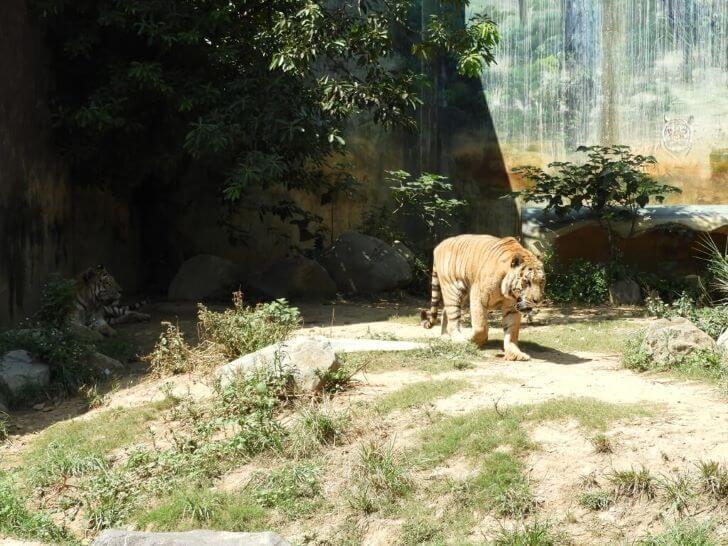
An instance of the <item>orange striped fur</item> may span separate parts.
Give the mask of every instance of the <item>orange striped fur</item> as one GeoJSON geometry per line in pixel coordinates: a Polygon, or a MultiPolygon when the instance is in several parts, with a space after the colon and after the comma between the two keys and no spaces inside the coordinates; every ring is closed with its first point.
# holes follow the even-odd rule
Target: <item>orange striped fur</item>
{"type": "Polygon", "coordinates": [[[473,332],[471,340],[482,347],[487,341],[488,333],[487,315],[490,309],[503,308],[505,358],[509,360],[528,360],[528,356],[517,347],[522,312],[528,311],[542,301],[545,281],[543,265],[535,255],[526,249],[514,238],[498,238],[486,235],[460,235],[443,241],[434,249],[430,311],[422,311],[422,325],[430,329],[437,321],[439,306],[443,305],[442,334],[446,332],[453,337],[461,337],[460,321],[464,299],[469,295],[473,332]]]}

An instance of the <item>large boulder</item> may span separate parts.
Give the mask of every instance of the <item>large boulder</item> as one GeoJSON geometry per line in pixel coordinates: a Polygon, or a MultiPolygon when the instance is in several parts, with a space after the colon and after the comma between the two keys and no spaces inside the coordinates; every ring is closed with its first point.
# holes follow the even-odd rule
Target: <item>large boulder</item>
{"type": "Polygon", "coordinates": [[[344,232],[323,255],[321,262],[336,283],[340,291],[348,293],[369,294],[395,289],[407,285],[412,279],[412,270],[406,258],[390,246],[377,238],[353,232],[344,232]]]}
{"type": "Polygon", "coordinates": [[[102,353],[94,351],[87,357],[86,365],[92,368],[99,373],[105,375],[110,375],[114,373],[124,371],[124,366],[121,362],[102,353]]]}
{"type": "Polygon", "coordinates": [[[256,294],[271,299],[286,298],[293,301],[302,300],[317,301],[334,299],[337,291],[336,284],[324,267],[316,261],[300,256],[286,258],[276,263],[260,274],[250,279],[247,284],[256,294]]]}
{"type": "Polygon", "coordinates": [[[640,287],[634,280],[627,279],[613,282],[609,288],[609,297],[611,305],[637,305],[641,303],[642,299],[640,287]]]}
{"type": "Polygon", "coordinates": [[[31,354],[24,350],[16,350],[5,353],[0,360],[0,388],[6,392],[12,397],[20,396],[28,388],[45,388],[50,382],[50,369],[48,365],[33,358],[31,354]]]}
{"type": "Polygon", "coordinates": [[[715,352],[717,348],[715,341],[707,334],[698,328],[691,322],[684,318],[677,317],[669,319],[661,319],[654,322],[647,328],[641,349],[649,354],[654,361],[660,365],[669,366],[678,362],[683,358],[693,353],[701,351],[715,352]]]}
{"type": "Polygon", "coordinates": [[[252,353],[245,355],[219,368],[216,374],[223,386],[233,381],[238,377],[252,374],[260,370],[267,370],[275,373],[284,372],[292,372],[298,389],[307,392],[319,392],[323,387],[326,379],[320,376],[327,371],[336,371],[340,365],[336,354],[330,342],[322,337],[304,336],[271,345],[252,353]]]}
{"type": "Polygon", "coordinates": [[[168,291],[168,299],[173,300],[188,300],[197,301],[213,299],[220,299],[229,300],[233,291],[238,288],[241,275],[239,267],[232,262],[218,256],[201,254],[193,257],[183,263],[171,282],[168,291]]]}
{"type": "Polygon", "coordinates": [[[288,542],[275,533],[269,532],[250,533],[246,532],[233,532],[198,530],[185,532],[174,532],[164,533],[115,530],[108,530],[101,533],[93,543],[93,546],[289,546],[288,542]]]}

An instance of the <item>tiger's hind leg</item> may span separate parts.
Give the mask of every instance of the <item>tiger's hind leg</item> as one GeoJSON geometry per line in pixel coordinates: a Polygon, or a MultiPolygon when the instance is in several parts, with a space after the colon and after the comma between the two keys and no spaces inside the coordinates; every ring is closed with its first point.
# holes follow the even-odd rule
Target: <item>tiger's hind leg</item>
{"type": "Polygon", "coordinates": [[[442,323],[442,333],[447,332],[454,341],[465,341],[466,339],[461,331],[460,322],[462,311],[462,304],[465,293],[465,285],[459,281],[441,286],[444,306],[442,323]]]}
{"type": "Polygon", "coordinates": [[[480,291],[477,286],[472,286],[470,293],[470,310],[472,326],[473,330],[472,334],[471,341],[480,347],[484,347],[488,340],[488,312],[486,304],[483,300],[480,291]]]}
{"type": "Polygon", "coordinates": [[[107,321],[111,324],[123,324],[143,322],[149,321],[152,317],[148,314],[135,311],[129,311],[119,316],[111,318],[107,321]]]}

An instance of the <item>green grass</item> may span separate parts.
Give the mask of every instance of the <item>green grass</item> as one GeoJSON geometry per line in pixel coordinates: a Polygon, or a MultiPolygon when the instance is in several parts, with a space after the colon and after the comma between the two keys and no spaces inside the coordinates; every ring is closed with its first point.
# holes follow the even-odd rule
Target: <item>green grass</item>
{"type": "Polygon", "coordinates": [[[701,461],[697,463],[698,474],[698,485],[701,492],[717,500],[724,500],[728,499],[728,467],[724,462],[723,464],[715,461],[701,461]]]}
{"type": "Polygon", "coordinates": [[[589,398],[559,398],[537,404],[516,406],[500,410],[493,408],[479,410],[466,415],[445,418],[424,430],[422,434],[423,442],[421,457],[433,464],[439,463],[456,454],[462,454],[475,457],[492,451],[500,446],[509,446],[517,452],[530,448],[532,444],[522,424],[530,422],[556,421],[574,419],[585,429],[603,431],[611,422],[622,419],[647,416],[652,414],[652,408],[637,404],[612,404],[589,398]]]}
{"type": "Polygon", "coordinates": [[[89,471],[105,466],[105,458],[113,450],[128,445],[141,437],[148,423],[159,416],[167,402],[160,402],[133,408],[122,408],[103,411],[90,418],[58,423],[48,428],[39,435],[22,455],[24,473],[28,476],[30,483],[36,486],[46,486],[56,482],[64,476],[81,475],[89,471]]]}
{"type": "Polygon", "coordinates": [[[445,544],[443,530],[441,525],[434,523],[423,517],[415,517],[408,520],[403,523],[398,544],[402,546],[440,546],[445,544]]]}
{"type": "Polygon", "coordinates": [[[396,410],[400,410],[419,406],[439,398],[444,398],[450,396],[467,388],[471,384],[467,381],[461,380],[445,379],[447,380],[431,380],[414,383],[392,392],[381,397],[377,400],[374,407],[376,411],[382,414],[386,414],[396,410]]]}
{"type": "Polygon", "coordinates": [[[360,447],[359,460],[353,471],[353,482],[347,495],[350,507],[356,511],[366,515],[382,510],[389,510],[397,503],[411,494],[413,488],[413,484],[407,463],[391,444],[370,442],[360,447]]]}
{"type": "Polygon", "coordinates": [[[578,351],[595,352],[608,352],[617,353],[621,352],[626,341],[639,326],[634,321],[624,320],[606,320],[586,321],[582,319],[582,321],[565,324],[540,326],[531,328],[527,325],[522,328],[520,338],[525,344],[532,343],[566,352],[578,351]]]}
{"type": "Polygon", "coordinates": [[[563,546],[570,543],[567,537],[562,533],[555,530],[549,523],[539,522],[534,522],[520,525],[514,529],[510,530],[503,529],[497,538],[493,541],[494,546],[563,546]]]}
{"type": "Polygon", "coordinates": [[[602,490],[593,490],[595,491],[584,492],[579,498],[579,504],[583,507],[595,511],[600,511],[608,509],[614,502],[613,496],[609,492],[602,490]]]}
{"type": "Polygon", "coordinates": [[[613,485],[615,496],[619,497],[638,498],[644,497],[648,499],[654,498],[656,494],[656,481],[647,468],[643,467],[638,470],[632,468],[628,470],[617,470],[612,472],[608,477],[609,482],[613,485]]]}
{"type": "Polygon", "coordinates": [[[288,440],[285,447],[287,453],[294,458],[306,458],[320,452],[324,447],[334,445],[342,439],[350,423],[350,417],[346,412],[336,411],[324,404],[313,404],[301,408],[295,420],[289,429],[288,440]]]}
{"type": "Polygon", "coordinates": [[[638,546],[718,546],[719,542],[714,538],[713,527],[712,523],[708,521],[704,522],[697,522],[690,520],[682,520],[670,526],[664,531],[657,535],[649,535],[641,539],[637,543],[638,546]]]}
{"type": "Polygon", "coordinates": [[[0,536],[39,541],[56,544],[77,544],[69,532],[55,524],[49,515],[37,510],[31,510],[25,503],[15,484],[7,474],[0,472],[0,536]]]}
{"type": "Polygon", "coordinates": [[[184,531],[202,528],[229,531],[259,531],[265,529],[268,518],[268,510],[262,506],[245,490],[231,493],[200,489],[176,491],[150,509],[146,508],[132,517],[138,528],[159,531],[184,531]]]}
{"type": "Polygon", "coordinates": [[[346,363],[349,368],[355,369],[362,368],[369,372],[377,372],[401,369],[417,370],[434,374],[471,368],[473,367],[473,361],[482,360],[484,356],[474,345],[466,343],[454,343],[445,338],[430,340],[425,348],[407,351],[363,352],[346,355],[346,363]]]}
{"type": "Polygon", "coordinates": [[[289,518],[297,518],[308,514],[316,510],[321,504],[322,500],[320,479],[322,470],[311,462],[297,465],[289,465],[265,475],[259,475],[255,477],[255,491],[253,495],[259,504],[266,508],[275,508],[282,511],[289,518]]]}

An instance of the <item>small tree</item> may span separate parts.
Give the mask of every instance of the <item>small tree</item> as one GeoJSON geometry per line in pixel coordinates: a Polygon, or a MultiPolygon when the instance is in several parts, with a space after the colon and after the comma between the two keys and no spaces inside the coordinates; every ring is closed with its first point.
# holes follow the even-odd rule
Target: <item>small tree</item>
{"type": "Polygon", "coordinates": [[[615,221],[631,219],[630,236],[633,235],[640,208],[644,208],[652,199],[661,204],[667,195],[682,191],[674,186],[659,183],[645,171],[647,166],[657,164],[654,157],[631,153],[629,146],[580,146],[577,151],[586,153],[589,160],[579,165],[568,162],[553,162],[548,165],[554,174],[547,173],[539,167],[527,166],[516,167],[513,172],[520,174],[533,183],[532,187],[511,194],[534,203],[545,203],[545,209],[561,217],[588,207],[607,233],[612,260],[616,260],[616,249],[613,225],[615,221]]]}

